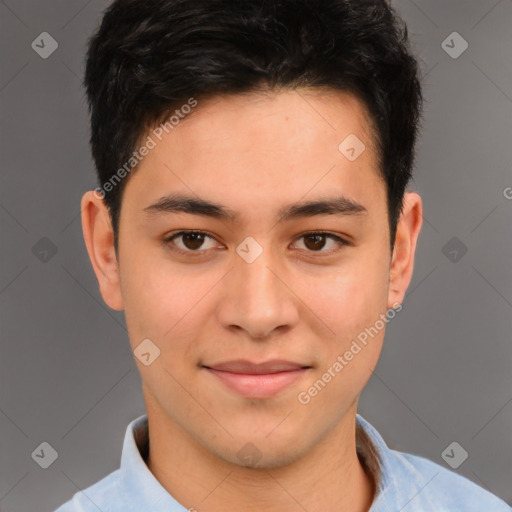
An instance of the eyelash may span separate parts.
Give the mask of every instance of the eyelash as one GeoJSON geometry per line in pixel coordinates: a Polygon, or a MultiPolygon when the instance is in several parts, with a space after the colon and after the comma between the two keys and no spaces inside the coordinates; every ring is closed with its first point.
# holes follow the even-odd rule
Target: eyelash
{"type": "MultiPolygon", "coordinates": [[[[214,240],[216,239],[207,232],[198,230],[184,230],[171,234],[163,239],[163,243],[172,251],[178,254],[195,257],[201,256],[202,254],[207,252],[207,250],[185,250],[178,248],[173,244],[173,248],[169,244],[175,239],[181,236],[194,233],[203,235],[214,240]]],[[[317,235],[324,236],[338,242],[342,246],[346,246],[350,245],[347,241],[332,233],[321,231],[313,231],[301,234],[296,240],[317,235]]],[[[330,255],[341,250],[340,248],[329,251],[305,251],[314,254],[330,255]]]]}

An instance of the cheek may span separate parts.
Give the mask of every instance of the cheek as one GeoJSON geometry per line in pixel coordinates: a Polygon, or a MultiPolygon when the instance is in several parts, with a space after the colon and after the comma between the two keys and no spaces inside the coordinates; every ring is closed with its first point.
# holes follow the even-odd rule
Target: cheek
{"type": "Polygon", "coordinates": [[[356,399],[368,381],[378,361],[383,342],[386,324],[381,317],[387,310],[387,293],[385,265],[354,266],[351,272],[339,274],[316,293],[320,301],[317,305],[322,317],[335,333],[323,338],[321,348],[318,353],[318,368],[310,388],[303,390],[313,405],[311,412],[315,411],[319,414],[334,407],[339,415],[343,413],[356,399]]]}
{"type": "Polygon", "coordinates": [[[121,266],[121,284],[127,325],[131,339],[135,344],[140,337],[160,340],[159,345],[172,336],[174,332],[180,328],[180,322],[196,302],[199,291],[197,286],[190,286],[190,280],[182,273],[174,271],[163,261],[146,261],[136,253],[132,253],[123,262],[121,266]]]}
{"type": "Polygon", "coordinates": [[[157,262],[145,261],[133,254],[131,261],[125,261],[121,271],[122,289],[126,320],[132,350],[146,338],[152,339],[160,350],[159,362],[172,373],[178,375],[183,372],[183,361],[197,358],[198,349],[196,341],[202,339],[201,331],[212,314],[210,298],[213,288],[222,276],[222,272],[201,273],[200,277],[193,265],[179,267],[161,259],[157,262]]]}
{"type": "Polygon", "coordinates": [[[341,265],[322,276],[316,276],[310,280],[304,280],[301,296],[306,297],[305,303],[313,310],[329,329],[329,337],[342,342],[375,322],[381,313],[385,313],[387,305],[387,291],[388,275],[385,261],[373,257],[360,254],[345,265],[341,265]]]}

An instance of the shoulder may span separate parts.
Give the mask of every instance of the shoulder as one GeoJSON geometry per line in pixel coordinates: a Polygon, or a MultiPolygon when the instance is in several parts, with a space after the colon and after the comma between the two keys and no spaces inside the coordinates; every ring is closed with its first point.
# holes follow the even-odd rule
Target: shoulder
{"type": "Polygon", "coordinates": [[[69,500],[57,508],[54,512],[96,512],[100,510],[103,512],[120,512],[125,510],[127,503],[123,503],[123,495],[120,482],[120,470],[117,469],[92,485],[81,491],[76,492],[69,500]]]}
{"type": "Polygon", "coordinates": [[[378,483],[374,501],[369,512],[389,512],[398,510],[405,512],[512,512],[512,508],[499,498],[465,477],[422,456],[390,449],[376,429],[367,421],[357,414],[357,429],[358,450],[367,468],[374,476],[378,483]]]}
{"type": "Polygon", "coordinates": [[[402,512],[430,510],[438,512],[512,512],[512,508],[499,498],[465,477],[434,462],[421,456],[390,450],[390,456],[394,466],[394,477],[399,481],[395,483],[405,491],[401,500],[410,500],[402,512]]]}
{"type": "Polygon", "coordinates": [[[148,445],[148,430],[147,415],[142,415],[127,426],[123,443],[120,467],[92,485],[83,490],[76,492],[71,499],[60,506],[53,512],[139,512],[143,511],[160,512],[186,512],[186,509],[173,498],[154,476],[148,468],[145,461],[145,455],[148,445]]]}

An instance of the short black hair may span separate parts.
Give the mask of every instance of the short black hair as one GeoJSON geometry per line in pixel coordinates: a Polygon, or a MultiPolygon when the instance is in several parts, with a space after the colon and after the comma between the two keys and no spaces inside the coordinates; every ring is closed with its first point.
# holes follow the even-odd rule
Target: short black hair
{"type": "Polygon", "coordinates": [[[100,26],[88,41],[84,82],[91,118],[91,147],[102,194],[110,214],[117,252],[119,220],[122,193],[128,177],[113,183],[116,171],[128,162],[148,130],[160,123],[181,105],[214,96],[298,88],[325,88],[351,93],[361,100],[369,116],[381,175],[386,183],[391,249],[394,245],[397,223],[402,209],[404,192],[412,175],[418,127],[421,121],[422,97],[418,63],[410,51],[407,26],[386,0],[116,0],[105,10],[100,26]]]}

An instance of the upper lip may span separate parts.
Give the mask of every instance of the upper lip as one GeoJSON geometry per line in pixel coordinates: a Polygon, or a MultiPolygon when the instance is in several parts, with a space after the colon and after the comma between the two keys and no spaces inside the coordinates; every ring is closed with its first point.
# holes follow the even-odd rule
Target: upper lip
{"type": "Polygon", "coordinates": [[[246,374],[268,374],[309,368],[311,367],[294,362],[275,359],[264,362],[256,363],[246,360],[235,360],[227,361],[210,365],[202,365],[206,368],[233,373],[246,374]]]}

